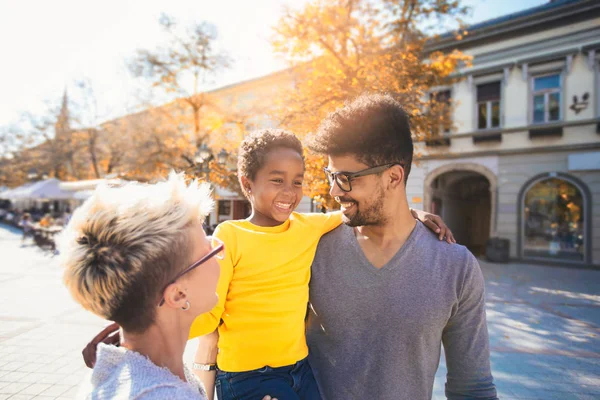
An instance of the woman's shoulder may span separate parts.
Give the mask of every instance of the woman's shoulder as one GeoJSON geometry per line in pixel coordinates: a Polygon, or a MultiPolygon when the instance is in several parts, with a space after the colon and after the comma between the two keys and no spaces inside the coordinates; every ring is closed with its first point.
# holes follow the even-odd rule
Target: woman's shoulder
{"type": "Polygon", "coordinates": [[[204,392],[195,382],[185,382],[165,368],[160,367],[154,364],[147,358],[138,353],[121,348],[101,344],[98,349],[97,360],[89,382],[83,385],[83,398],[104,399],[122,398],[151,400],[170,398],[198,400],[205,399],[204,392]]]}
{"type": "Polygon", "coordinates": [[[195,393],[192,389],[176,387],[165,386],[161,386],[155,388],[150,391],[141,394],[134,399],[139,400],[162,400],[166,399],[199,400],[206,400],[207,398],[204,393],[199,391],[195,393]]]}
{"type": "Polygon", "coordinates": [[[204,388],[200,382],[190,370],[184,366],[184,371],[187,382],[185,382],[164,368],[157,367],[164,371],[169,375],[168,379],[161,380],[156,378],[153,384],[139,394],[135,399],[138,400],[181,399],[186,400],[207,400],[204,388]]]}

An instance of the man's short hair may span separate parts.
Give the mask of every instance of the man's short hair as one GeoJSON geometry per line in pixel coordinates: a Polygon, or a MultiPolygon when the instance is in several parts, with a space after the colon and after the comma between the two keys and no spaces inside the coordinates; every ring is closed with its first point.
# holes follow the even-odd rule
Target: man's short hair
{"type": "Polygon", "coordinates": [[[139,333],[145,331],[154,321],[161,290],[168,281],[192,262],[190,254],[193,245],[192,228],[203,222],[213,205],[209,186],[196,181],[186,184],[184,176],[171,173],[167,181],[154,184],[128,183],[119,187],[100,186],[95,192],[74,214],[58,243],[64,269],[64,282],[74,299],[86,309],[106,319],[117,322],[127,331],[139,333]]]}
{"type": "Polygon", "coordinates": [[[411,169],[413,150],[413,145],[410,128],[409,117],[400,104],[389,95],[377,94],[364,94],[331,113],[323,120],[309,142],[309,148],[318,153],[336,156],[343,155],[353,155],[361,162],[371,167],[392,163],[403,163],[405,173],[405,184],[411,169]]]}

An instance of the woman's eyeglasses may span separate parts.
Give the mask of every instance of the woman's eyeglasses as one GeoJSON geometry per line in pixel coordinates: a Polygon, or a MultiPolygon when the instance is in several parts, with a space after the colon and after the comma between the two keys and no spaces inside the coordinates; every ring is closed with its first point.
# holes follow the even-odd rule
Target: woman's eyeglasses
{"type": "MultiPolygon", "coordinates": [[[[211,247],[211,251],[200,259],[189,266],[177,275],[164,286],[160,292],[161,294],[165,291],[167,287],[175,282],[184,275],[190,272],[209,260],[214,257],[220,260],[224,258],[224,243],[216,237],[208,236],[207,239],[209,240],[211,247]]],[[[164,295],[158,305],[159,307],[163,305],[165,301],[164,295]]]]}

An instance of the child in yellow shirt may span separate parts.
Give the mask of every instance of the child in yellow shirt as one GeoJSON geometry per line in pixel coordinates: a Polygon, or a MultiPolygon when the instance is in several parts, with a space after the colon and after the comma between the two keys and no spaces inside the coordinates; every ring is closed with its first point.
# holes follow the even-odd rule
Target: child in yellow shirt
{"type": "MultiPolygon", "coordinates": [[[[341,213],[321,214],[317,213],[305,214],[293,212],[303,197],[302,187],[305,167],[301,142],[292,134],[281,130],[263,130],[248,135],[241,144],[238,160],[238,174],[242,188],[252,207],[252,214],[247,220],[229,221],[220,224],[214,234],[226,244],[226,254],[220,264],[221,274],[217,290],[220,302],[212,311],[197,318],[190,331],[190,338],[201,336],[195,359],[194,367],[211,397],[215,383],[219,400],[256,399],[269,395],[281,399],[320,400],[318,389],[307,360],[308,348],[306,344],[304,323],[309,295],[310,268],[320,237],[342,223],[341,213]]],[[[441,226],[440,237],[446,232],[442,222],[441,226]]],[[[429,224],[432,229],[438,228],[429,224]]]]}

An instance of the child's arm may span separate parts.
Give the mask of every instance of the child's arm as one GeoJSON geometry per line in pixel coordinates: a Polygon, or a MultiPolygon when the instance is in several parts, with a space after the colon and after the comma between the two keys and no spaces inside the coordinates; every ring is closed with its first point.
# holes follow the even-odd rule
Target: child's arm
{"type": "Polygon", "coordinates": [[[218,329],[213,332],[199,337],[199,341],[194,360],[194,364],[193,373],[197,376],[204,386],[208,399],[209,400],[213,400],[215,388],[216,370],[206,371],[198,368],[204,366],[216,366],[216,361],[218,349],[218,340],[219,338],[218,329]]]}
{"type": "Polygon", "coordinates": [[[229,288],[233,275],[234,258],[235,250],[235,245],[236,239],[230,228],[222,223],[213,234],[225,243],[225,258],[219,261],[220,271],[220,275],[217,287],[218,300],[217,304],[212,310],[197,317],[192,324],[190,331],[189,339],[207,335],[216,330],[220,323],[224,310],[229,288]]]}
{"type": "Polygon", "coordinates": [[[450,229],[439,216],[422,210],[411,209],[411,213],[413,217],[423,223],[427,227],[434,232],[438,234],[440,240],[443,240],[445,236],[445,238],[448,243],[457,243],[450,229]]]}
{"type": "MultiPolygon", "coordinates": [[[[440,240],[446,239],[447,243],[457,243],[450,229],[439,216],[431,213],[420,210],[410,209],[412,216],[438,235],[440,240]]],[[[342,211],[335,211],[326,214],[320,213],[310,213],[302,214],[306,217],[311,219],[321,230],[321,236],[336,228],[342,223],[342,211]]]]}
{"type": "MultiPolygon", "coordinates": [[[[194,364],[209,365],[216,365],[216,361],[218,349],[218,341],[219,337],[218,330],[206,335],[199,337],[199,342],[195,357],[194,364]]],[[[194,367],[194,372],[204,386],[208,400],[214,400],[216,374],[216,370],[208,371],[199,370],[194,367]]],[[[269,395],[265,395],[262,400],[277,400],[277,398],[273,398],[269,395]]]]}

